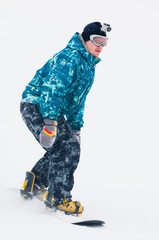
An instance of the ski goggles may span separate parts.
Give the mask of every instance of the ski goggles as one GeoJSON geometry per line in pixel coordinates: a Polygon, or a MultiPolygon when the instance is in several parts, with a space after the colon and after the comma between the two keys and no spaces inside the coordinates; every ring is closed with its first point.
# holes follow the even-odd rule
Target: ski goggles
{"type": "Polygon", "coordinates": [[[108,38],[103,36],[97,35],[90,35],[90,40],[97,46],[98,46],[102,45],[103,47],[107,45],[108,38]]]}

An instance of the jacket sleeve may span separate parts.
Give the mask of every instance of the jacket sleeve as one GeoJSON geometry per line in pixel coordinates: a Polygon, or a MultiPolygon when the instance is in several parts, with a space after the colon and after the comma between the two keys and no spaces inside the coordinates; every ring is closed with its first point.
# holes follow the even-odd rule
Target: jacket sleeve
{"type": "Polygon", "coordinates": [[[67,120],[69,124],[73,130],[80,130],[83,126],[84,122],[83,119],[84,113],[85,103],[85,99],[83,99],[83,100],[79,106],[74,114],[71,114],[67,115],[67,120]]]}
{"type": "Polygon", "coordinates": [[[68,90],[72,81],[73,81],[75,73],[75,69],[76,69],[75,63],[71,57],[63,54],[58,54],[54,59],[53,67],[52,69],[44,81],[41,92],[40,109],[41,114],[42,112],[43,118],[45,118],[57,120],[60,113],[61,107],[63,103],[63,98],[68,90]]]}
{"type": "Polygon", "coordinates": [[[84,112],[86,100],[86,95],[82,100],[74,113],[72,114],[69,112],[67,116],[66,115],[67,119],[67,120],[69,124],[73,130],[79,130],[83,127],[84,123],[83,116],[84,118],[84,112]]]}

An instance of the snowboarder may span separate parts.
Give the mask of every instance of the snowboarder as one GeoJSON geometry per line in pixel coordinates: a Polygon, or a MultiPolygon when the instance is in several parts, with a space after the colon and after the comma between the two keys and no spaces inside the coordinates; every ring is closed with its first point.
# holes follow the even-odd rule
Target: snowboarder
{"type": "Polygon", "coordinates": [[[99,56],[104,46],[106,46],[108,39],[106,33],[111,30],[110,24],[102,24],[99,22],[94,22],[87,25],[83,30],[82,34],[76,33],[69,42],[67,46],[61,51],[55,54],[42,68],[38,70],[33,78],[26,87],[22,95],[22,100],[20,104],[20,109],[23,120],[36,139],[46,151],[44,155],[35,165],[32,170],[26,172],[26,177],[20,192],[23,197],[31,198],[43,190],[47,188],[45,195],[45,199],[44,203],[49,207],[58,209],[70,214],[80,215],[83,211],[83,207],[80,202],[72,200],[71,191],[74,185],[74,173],[78,165],[80,157],[80,130],[83,125],[83,120],[84,108],[87,94],[90,90],[94,80],[95,66],[100,60],[99,56]]]}

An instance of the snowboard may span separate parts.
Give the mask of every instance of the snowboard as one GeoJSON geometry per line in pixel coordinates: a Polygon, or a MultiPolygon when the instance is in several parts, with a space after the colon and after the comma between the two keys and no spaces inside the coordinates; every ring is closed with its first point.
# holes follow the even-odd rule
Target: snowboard
{"type": "MultiPolygon", "coordinates": [[[[93,219],[89,220],[79,220],[80,216],[79,218],[78,216],[78,221],[74,221],[74,220],[70,222],[71,224],[79,226],[92,227],[101,227],[105,225],[105,222],[101,220],[97,220],[93,219]]],[[[46,191],[43,191],[42,193],[35,196],[33,197],[35,198],[43,202],[44,202],[44,196],[46,191]]],[[[51,209],[47,207],[47,209],[48,211],[53,213],[54,211],[54,213],[58,212],[62,212],[61,211],[56,209],[57,210],[51,209]]],[[[74,214],[66,214],[63,212],[64,215],[67,216],[65,215],[69,216],[73,216],[73,218],[76,218],[77,216],[72,215],[74,214]]],[[[61,219],[60,217],[60,220],[66,220],[66,218],[61,219]]]]}

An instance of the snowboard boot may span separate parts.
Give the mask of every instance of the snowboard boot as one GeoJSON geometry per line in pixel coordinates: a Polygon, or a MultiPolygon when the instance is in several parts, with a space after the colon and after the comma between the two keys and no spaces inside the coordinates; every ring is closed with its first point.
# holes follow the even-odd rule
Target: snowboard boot
{"type": "Polygon", "coordinates": [[[84,211],[84,207],[82,206],[80,202],[76,201],[72,201],[71,199],[67,199],[61,200],[57,202],[57,200],[55,203],[54,198],[54,196],[53,195],[48,192],[50,191],[46,191],[44,198],[44,202],[47,207],[57,210],[63,211],[65,214],[70,215],[77,216],[81,216],[83,211],[84,211]]]}
{"type": "Polygon", "coordinates": [[[37,184],[33,183],[35,182],[35,174],[32,172],[27,171],[26,173],[26,177],[22,187],[22,189],[20,189],[20,193],[22,197],[23,196],[26,199],[32,199],[32,197],[36,195],[37,197],[39,194],[39,198],[46,193],[46,190],[44,188],[40,188],[37,184]]]}
{"type": "Polygon", "coordinates": [[[73,201],[68,199],[64,199],[66,200],[60,202],[60,205],[58,202],[58,206],[56,202],[56,208],[57,209],[64,212],[66,213],[64,214],[76,216],[81,216],[84,210],[84,208],[79,201],[73,201]]]}

